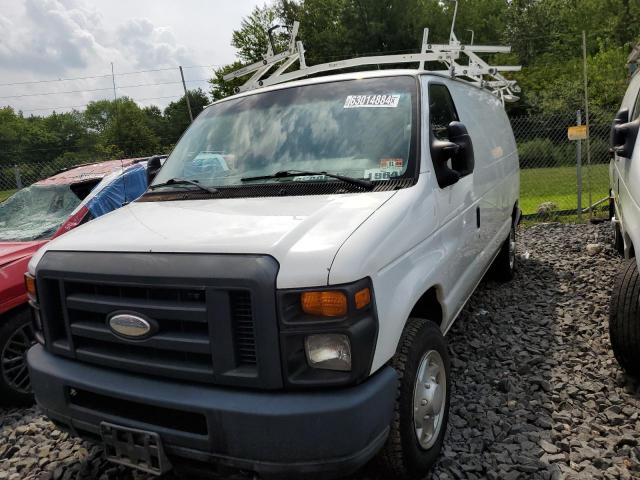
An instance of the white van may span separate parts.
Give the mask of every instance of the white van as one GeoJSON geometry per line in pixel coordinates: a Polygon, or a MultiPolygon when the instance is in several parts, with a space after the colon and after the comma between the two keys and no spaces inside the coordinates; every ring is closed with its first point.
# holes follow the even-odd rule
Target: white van
{"type": "Polygon", "coordinates": [[[615,233],[614,240],[616,250],[628,260],[620,270],[614,284],[610,308],[609,329],[612,346],[616,358],[622,367],[630,374],[640,378],[640,317],[638,313],[638,265],[634,247],[640,243],[640,149],[636,146],[640,122],[640,76],[636,73],[630,83],[612,127],[611,138],[610,185],[610,213],[615,233]]]}
{"type": "Polygon", "coordinates": [[[379,453],[382,464],[395,478],[417,478],[436,461],[445,434],[451,389],[445,334],[491,265],[500,279],[511,279],[515,264],[515,230],[519,217],[519,168],[515,140],[501,101],[489,92],[465,82],[423,71],[390,70],[328,76],[263,88],[224,99],[208,107],[185,133],[145,194],[135,202],[48,244],[29,264],[37,286],[30,294],[41,342],[27,353],[36,400],[51,419],[78,435],[103,442],[109,459],[159,473],[186,461],[205,462],[255,472],[261,476],[346,475],[379,453]]]}

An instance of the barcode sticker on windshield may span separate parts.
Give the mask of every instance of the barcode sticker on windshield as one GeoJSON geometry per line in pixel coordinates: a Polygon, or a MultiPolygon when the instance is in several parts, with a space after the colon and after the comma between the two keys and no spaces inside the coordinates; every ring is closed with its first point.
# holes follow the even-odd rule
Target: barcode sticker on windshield
{"type": "Polygon", "coordinates": [[[395,108],[399,105],[400,95],[349,95],[345,101],[344,108],[395,108]]]}

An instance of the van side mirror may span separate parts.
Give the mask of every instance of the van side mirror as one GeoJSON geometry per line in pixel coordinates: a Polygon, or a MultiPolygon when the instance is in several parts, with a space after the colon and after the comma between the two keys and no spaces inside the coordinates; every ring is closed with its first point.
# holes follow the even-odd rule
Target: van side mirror
{"type": "Polygon", "coordinates": [[[474,154],[472,142],[467,130],[464,124],[455,120],[447,126],[447,134],[448,140],[437,140],[432,133],[431,142],[431,153],[438,184],[442,188],[455,184],[460,178],[473,172],[474,168],[474,154]],[[451,160],[451,167],[448,166],[448,160],[451,160]]]}
{"type": "Polygon", "coordinates": [[[459,145],[452,142],[437,139],[433,136],[431,143],[431,154],[435,172],[439,187],[443,188],[457,183],[460,178],[460,174],[455,170],[449,167],[447,162],[455,156],[460,149],[459,145]]]}
{"type": "Polygon", "coordinates": [[[154,155],[148,160],[147,165],[147,185],[150,185],[155,177],[162,166],[161,159],[165,157],[158,155],[154,155]]]}
{"type": "Polygon", "coordinates": [[[632,156],[640,127],[640,118],[633,121],[629,122],[629,110],[626,108],[619,111],[615,118],[611,129],[610,140],[611,144],[610,155],[612,158],[616,155],[620,157],[629,159],[632,156]]]}
{"type": "Polygon", "coordinates": [[[473,172],[475,164],[474,154],[472,141],[467,129],[463,123],[456,121],[450,123],[447,129],[449,140],[459,146],[458,150],[452,158],[452,167],[463,176],[467,175],[473,172]]]}

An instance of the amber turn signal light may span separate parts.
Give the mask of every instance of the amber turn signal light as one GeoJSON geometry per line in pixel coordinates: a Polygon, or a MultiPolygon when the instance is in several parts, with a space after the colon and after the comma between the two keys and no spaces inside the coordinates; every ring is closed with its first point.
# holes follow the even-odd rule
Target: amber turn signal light
{"type": "Polygon", "coordinates": [[[355,298],[355,304],[357,309],[361,309],[367,306],[371,303],[371,296],[369,288],[365,288],[355,293],[354,300],[355,298]]]}
{"type": "Polygon", "coordinates": [[[34,277],[28,273],[26,273],[24,277],[25,281],[25,285],[28,295],[31,299],[35,301],[37,298],[36,282],[34,277]]]}
{"type": "Polygon", "coordinates": [[[306,313],[312,315],[330,317],[337,317],[347,315],[348,305],[347,298],[344,293],[335,291],[319,291],[317,292],[306,292],[302,293],[301,298],[302,310],[306,313]]]}

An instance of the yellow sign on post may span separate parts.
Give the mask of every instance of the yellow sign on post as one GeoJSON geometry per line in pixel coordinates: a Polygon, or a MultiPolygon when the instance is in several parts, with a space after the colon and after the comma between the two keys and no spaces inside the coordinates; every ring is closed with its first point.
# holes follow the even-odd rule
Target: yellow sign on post
{"type": "Polygon", "coordinates": [[[577,126],[573,126],[568,128],[568,139],[572,141],[583,140],[587,139],[588,133],[587,125],[579,125],[577,126]]]}

